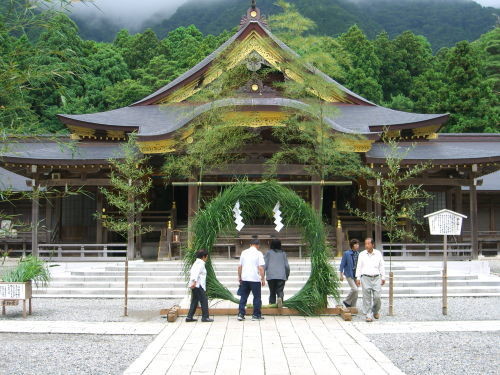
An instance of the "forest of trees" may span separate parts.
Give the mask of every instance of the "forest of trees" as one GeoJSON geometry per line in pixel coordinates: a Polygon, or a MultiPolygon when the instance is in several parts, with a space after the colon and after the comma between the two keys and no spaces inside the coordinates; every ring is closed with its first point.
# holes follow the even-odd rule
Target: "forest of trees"
{"type": "MultiPolygon", "coordinates": [[[[67,15],[56,12],[45,18],[46,22],[30,35],[10,28],[7,20],[0,18],[0,125],[5,132],[57,132],[65,129],[55,116],[60,113],[80,114],[108,110],[128,105],[156,90],[189,69],[230,37],[231,32],[223,32],[218,35],[205,35],[194,26],[179,27],[160,39],[152,29],[133,35],[125,30],[119,31],[110,43],[82,39],[77,26],[67,15]]],[[[442,48],[435,54],[427,39],[407,30],[393,37],[383,31],[371,40],[359,26],[352,26],[336,38],[323,36],[318,48],[334,57],[341,68],[326,72],[350,89],[379,104],[400,110],[428,113],[451,113],[451,118],[444,130],[450,132],[499,132],[500,119],[498,102],[499,80],[498,55],[500,48],[500,28],[494,28],[473,42],[462,41],[449,48],[442,48]]]]}
{"type": "MultiPolygon", "coordinates": [[[[313,20],[317,25],[316,34],[336,37],[347,30],[351,25],[356,24],[362,28],[369,38],[373,38],[382,31],[386,30],[391,38],[409,29],[419,35],[423,35],[431,42],[434,52],[443,47],[448,47],[462,40],[473,41],[493,27],[499,14],[498,9],[484,7],[471,0],[350,0],[289,0],[288,2],[295,5],[301,14],[313,20]]],[[[203,34],[218,34],[225,30],[229,30],[239,23],[241,15],[245,13],[250,3],[250,0],[190,0],[180,6],[172,16],[157,14],[153,19],[145,21],[143,29],[152,28],[160,38],[166,37],[167,33],[181,26],[196,25],[203,34]]],[[[81,29],[81,35],[86,38],[101,41],[111,41],[120,27],[103,18],[88,23],[88,18],[72,16],[81,29]]],[[[279,13],[280,9],[275,0],[258,0],[257,5],[267,16],[279,13]]]]}

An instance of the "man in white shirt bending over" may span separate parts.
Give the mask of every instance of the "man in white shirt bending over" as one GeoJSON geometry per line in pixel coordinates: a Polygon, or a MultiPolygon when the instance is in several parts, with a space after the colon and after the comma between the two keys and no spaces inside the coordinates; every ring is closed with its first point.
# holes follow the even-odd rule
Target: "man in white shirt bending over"
{"type": "Polygon", "coordinates": [[[245,310],[248,297],[251,291],[253,296],[253,311],[252,320],[262,320],[261,309],[262,304],[261,295],[261,287],[265,285],[265,262],[263,254],[259,250],[260,241],[255,237],[250,243],[250,247],[242,252],[240,258],[240,262],[238,268],[238,275],[240,286],[239,290],[240,296],[238,320],[241,321],[245,320],[245,310]]]}
{"type": "Polygon", "coordinates": [[[380,297],[381,291],[381,286],[385,284],[385,267],[382,253],[378,250],[374,249],[374,243],[372,238],[365,238],[365,250],[360,253],[358,260],[356,271],[356,282],[357,286],[362,286],[363,302],[363,313],[366,314],[366,322],[372,322],[374,318],[379,319],[380,315],[379,313],[381,305],[381,301],[380,297]]]}

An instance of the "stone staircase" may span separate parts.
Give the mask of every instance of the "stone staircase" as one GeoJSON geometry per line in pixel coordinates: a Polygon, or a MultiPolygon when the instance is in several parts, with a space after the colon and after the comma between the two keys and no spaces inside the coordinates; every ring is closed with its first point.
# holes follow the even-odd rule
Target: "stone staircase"
{"type": "MultiPolygon", "coordinates": [[[[110,263],[105,265],[101,264],[91,264],[65,265],[53,275],[53,279],[47,288],[38,288],[34,290],[34,297],[71,298],[122,298],[124,293],[124,263],[110,263]]],[[[180,299],[188,292],[182,271],[182,263],[178,261],[164,262],[148,262],[136,261],[129,264],[129,298],[167,298],[180,299]]],[[[395,277],[395,297],[441,297],[441,271],[438,262],[399,262],[392,264],[395,277]]],[[[475,272],[471,267],[455,270],[450,266],[448,289],[448,296],[500,296],[500,277],[483,272],[475,272]]],[[[302,288],[310,273],[310,264],[307,260],[290,259],[291,275],[285,289],[285,298],[294,294],[302,288]]],[[[214,266],[219,280],[236,294],[237,286],[237,261],[224,261],[214,260],[214,266]]],[[[345,295],[349,289],[345,280],[341,285],[341,294],[345,295]]],[[[263,300],[267,302],[268,290],[266,286],[263,290],[263,300]]],[[[389,292],[386,285],[382,291],[385,298],[389,292]]],[[[461,262],[466,266],[472,262],[461,262]]]]}

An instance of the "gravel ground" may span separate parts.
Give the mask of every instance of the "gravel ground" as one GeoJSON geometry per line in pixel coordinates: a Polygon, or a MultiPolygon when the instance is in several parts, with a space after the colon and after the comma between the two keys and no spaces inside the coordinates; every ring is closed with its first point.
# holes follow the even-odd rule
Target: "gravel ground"
{"type": "Polygon", "coordinates": [[[370,340],[404,372],[409,375],[418,374],[430,374],[434,375],[447,374],[459,375],[463,374],[472,375],[497,375],[500,367],[500,350],[498,345],[500,336],[498,332],[441,332],[437,333],[384,334],[368,335],[370,340]]]}
{"type": "Polygon", "coordinates": [[[148,344],[153,340],[155,336],[126,336],[42,334],[2,334],[0,336],[2,351],[0,358],[0,374],[11,375],[45,374],[56,375],[88,374],[97,375],[120,374],[143,352],[148,344]]]}
{"type": "MultiPolygon", "coordinates": [[[[141,321],[157,322],[165,320],[159,316],[160,309],[172,307],[174,304],[178,304],[181,300],[165,299],[130,299],[128,303],[128,317],[123,316],[124,309],[122,299],[57,299],[35,298],[32,301],[33,313],[30,317],[28,314],[27,320],[79,321],[98,322],[141,321]]],[[[22,319],[22,302],[17,306],[7,306],[7,315],[3,316],[0,315],[0,321],[3,319],[22,319]]]]}
{"type": "MultiPolygon", "coordinates": [[[[394,316],[387,316],[388,310],[388,298],[382,298],[381,320],[386,321],[414,321],[463,320],[500,320],[500,297],[450,297],[448,300],[448,315],[442,316],[442,300],[439,298],[395,298],[394,303],[394,316]]],[[[352,318],[356,322],[366,318],[360,314],[352,318]]],[[[361,308],[362,301],[358,301],[358,308],[361,308]]]]}

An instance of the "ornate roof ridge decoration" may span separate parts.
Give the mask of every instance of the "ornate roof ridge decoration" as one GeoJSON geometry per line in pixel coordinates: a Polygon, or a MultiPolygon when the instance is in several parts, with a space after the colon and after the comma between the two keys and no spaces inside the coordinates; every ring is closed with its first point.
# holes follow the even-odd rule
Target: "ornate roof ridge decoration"
{"type": "Polygon", "coordinates": [[[261,13],[260,9],[256,7],[256,3],[253,1],[251,6],[247,11],[246,15],[243,16],[240,22],[239,30],[240,29],[241,29],[251,22],[259,22],[268,28],[268,24],[265,16],[261,14],[261,13]]]}
{"type": "MultiPolygon", "coordinates": [[[[256,16],[243,25],[237,32],[217,49],[192,68],[155,92],[130,105],[135,106],[157,104],[167,102],[171,103],[181,101],[186,99],[219,77],[224,71],[237,65],[251,53],[255,51],[261,55],[268,63],[279,69],[282,62],[290,57],[300,57],[297,53],[274,35],[263,21],[258,9],[254,10],[250,8],[247,17],[257,12],[256,16]],[[224,53],[228,53],[226,66],[222,66],[216,60],[224,53]],[[240,45],[235,46],[239,41],[240,45]]],[[[342,96],[323,93],[319,95],[326,101],[343,101],[355,104],[370,105],[374,106],[374,103],[348,89],[324,73],[312,66],[304,66],[304,68],[324,79],[328,82],[337,86],[342,96]]],[[[300,75],[293,72],[283,72],[293,79],[300,79],[300,75]]]]}

